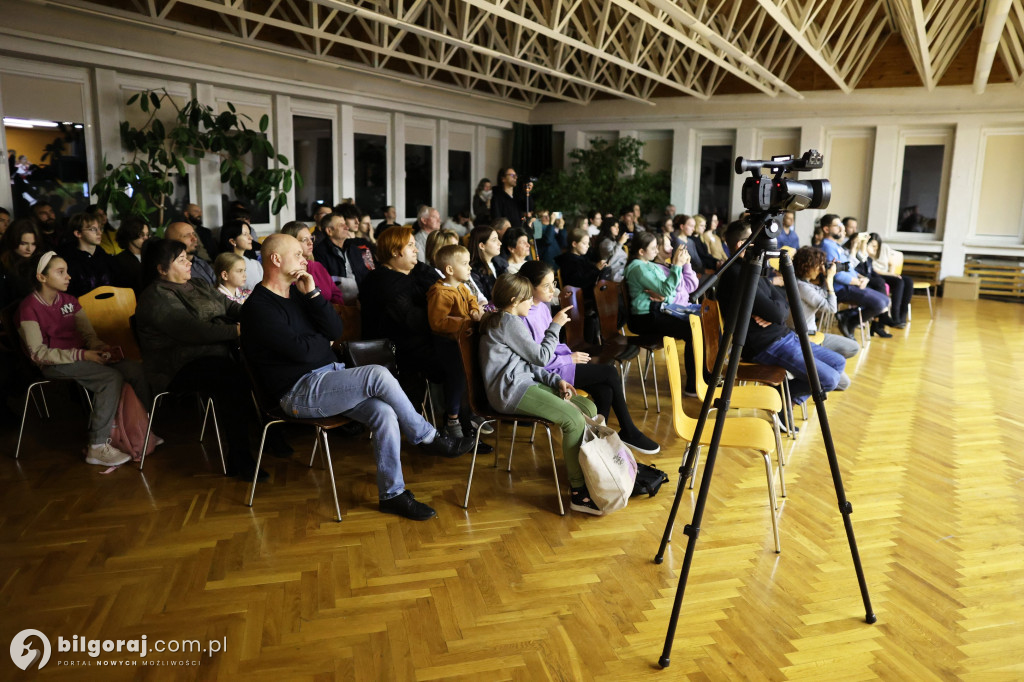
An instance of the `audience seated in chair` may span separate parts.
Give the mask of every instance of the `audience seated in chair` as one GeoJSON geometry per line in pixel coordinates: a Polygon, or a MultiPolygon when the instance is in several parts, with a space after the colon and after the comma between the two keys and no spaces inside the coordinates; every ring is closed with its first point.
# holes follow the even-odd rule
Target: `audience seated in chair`
{"type": "Polygon", "coordinates": [[[314,246],[314,254],[317,260],[330,274],[335,284],[341,292],[347,305],[354,305],[358,299],[361,285],[368,275],[376,269],[378,264],[374,256],[374,246],[366,240],[356,237],[359,220],[358,210],[353,205],[344,205],[337,208],[343,213],[332,213],[322,219],[319,226],[325,234],[325,238],[314,246]]]}
{"type": "Polygon", "coordinates": [[[303,247],[303,256],[307,263],[307,270],[313,277],[317,287],[332,305],[346,305],[343,296],[324,266],[314,261],[314,245],[315,241],[309,228],[306,224],[296,221],[290,221],[283,226],[281,232],[297,239],[303,247]]]}
{"type": "MultiPolygon", "coordinates": [[[[191,224],[179,221],[171,223],[166,229],[164,235],[166,239],[181,242],[185,247],[185,254],[191,265],[190,278],[204,282],[212,288],[217,287],[217,279],[211,264],[197,256],[199,240],[195,230],[191,224]]],[[[143,276],[144,280],[148,276],[144,267],[143,276]]]]}
{"type": "MultiPolygon", "coordinates": [[[[809,335],[814,335],[817,331],[816,315],[820,313],[837,314],[837,301],[834,289],[834,279],[837,267],[833,262],[826,266],[824,252],[813,247],[806,246],[800,248],[793,258],[793,264],[798,282],[798,288],[807,328],[805,332],[809,335]]],[[[855,339],[824,332],[820,345],[839,354],[849,360],[861,349],[855,339]]],[[[840,377],[836,390],[846,390],[850,384],[850,377],[844,372],[840,377]]]]}
{"type": "MultiPolygon", "coordinates": [[[[274,234],[263,242],[264,281],[253,291],[242,312],[241,345],[247,359],[257,369],[263,393],[277,400],[284,413],[300,418],[317,418],[342,414],[367,425],[373,431],[373,448],[377,460],[379,510],[422,521],[437,515],[433,509],[419,501],[405,487],[400,460],[400,442],[403,435],[432,454],[452,458],[468,450],[468,441],[454,441],[438,433],[414,408],[391,373],[376,364],[350,369],[336,362],[331,343],[343,334],[340,320],[307,271],[301,243],[289,235],[274,234]]],[[[415,247],[410,245],[411,257],[415,260],[415,247]]]]}
{"type": "Polygon", "coordinates": [[[113,257],[113,266],[117,285],[130,288],[138,295],[142,289],[142,250],[151,235],[150,227],[144,220],[130,215],[122,220],[116,234],[117,243],[121,249],[119,253],[113,257]]]}
{"type": "Polygon", "coordinates": [[[102,228],[94,218],[84,213],[79,213],[70,218],[69,226],[74,240],[58,252],[67,263],[71,281],[67,291],[71,296],[78,297],[100,286],[115,286],[113,257],[99,247],[102,237],[102,228]]]}
{"type": "MultiPolygon", "coordinates": [[[[864,320],[871,320],[871,333],[886,338],[891,337],[879,316],[887,311],[889,303],[886,295],[867,287],[871,280],[855,272],[852,265],[849,270],[837,272],[835,279],[835,287],[838,301],[842,303],[850,303],[860,308],[864,320]]],[[[845,237],[844,227],[838,216],[833,214],[827,214],[821,218],[821,226],[824,231],[824,237],[820,247],[825,253],[828,262],[850,263],[849,254],[840,246],[839,241],[845,237]]],[[[836,320],[849,327],[852,322],[855,312],[838,315],[836,320]]]]}

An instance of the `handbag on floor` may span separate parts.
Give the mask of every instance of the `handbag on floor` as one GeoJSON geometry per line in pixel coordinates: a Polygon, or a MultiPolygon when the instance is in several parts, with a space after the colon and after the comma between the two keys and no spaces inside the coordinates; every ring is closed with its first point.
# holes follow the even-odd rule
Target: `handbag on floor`
{"type": "Polygon", "coordinates": [[[607,426],[602,417],[592,418],[584,413],[586,427],[580,451],[580,463],[590,496],[604,515],[608,514],[626,506],[633,492],[637,473],[637,464],[631,451],[623,444],[616,431],[607,426]]]}
{"type": "MultiPolygon", "coordinates": [[[[137,462],[141,459],[149,418],[141,402],[128,382],[123,382],[121,395],[110,436],[112,446],[130,456],[137,462]]],[[[146,455],[150,454],[160,440],[155,434],[151,434],[146,455]]]]}

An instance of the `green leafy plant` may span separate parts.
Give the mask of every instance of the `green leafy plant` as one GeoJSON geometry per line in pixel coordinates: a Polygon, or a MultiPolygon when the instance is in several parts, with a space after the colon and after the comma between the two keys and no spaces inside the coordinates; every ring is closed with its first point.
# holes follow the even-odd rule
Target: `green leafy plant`
{"type": "Polygon", "coordinates": [[[570,152],[571,166],[568,170],[550,171],[543,176],[533,192],[538,205],[569,214],[579,215],[591,210],[616,213],[623,207],[638,203],[645,209],[665,206],[668,202],[671,175],[666,171],[648,172],[650,164],[641,157],[642,148],[646,143],[632,137],[625,137],[612,142],[599,138],[590,139],[590,148],[579,148],[570,152]]]}
{"type": "Polygon", "coordinates": [[[287,203],[287,194],[294,184],[301,188],[301,179],[297,172],[286,167],[289,162],[285,156],[277,153],[266,137],[270,117],[263,115],[255,129],[248,127],[249,117],[238,113],[231,103],[227,103],[227,111],[217,112],[193,99],[179,107],[164,89],[135,94],[127,101],[128,107],[136,104],[149,118],[137,129],[124,120],[120,125],[122,143],[130,157],[117,166],[105,162],[105,175],[93,188],[99,202],[110,207],[123,217],[131,215],[146,219],[152,226],[165,226],[169,221],[168,200],[174,191],[173,174],[183,176],[209,154],[218,157],[221,182],[230,186],[238,198],[258,204],[270,203],[271,211],[276,215],[287,203]],[[250,160],[253,153],[276,159],[282,167],[276,168],[253,167],[250,160]],[[173,125],[168,127],[156,115],[164,105],[172,106],[176,112],[173,125]]]}

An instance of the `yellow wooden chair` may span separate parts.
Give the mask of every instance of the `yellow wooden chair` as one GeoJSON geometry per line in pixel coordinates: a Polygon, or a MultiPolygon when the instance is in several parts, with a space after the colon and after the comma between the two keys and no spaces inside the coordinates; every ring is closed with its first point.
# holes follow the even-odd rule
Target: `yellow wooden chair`
{"type": "MultiPolygon", "coordinates": [[[[777,506],[770,453],[776,448],[775,435],[772,429],[765,420],[753,417],[738,417],[726,419],[720,442],[721,447],[756,450],[762,455],[765,465],[776,553],[782,552],[778,527],[777,506]]],[[[663,342],[665,350],[673,417],[673,426],[678,437],[690,443],[694,436],[697,420],[686,415],[683,409],[683,392],[676,340],[670,337],[665,337],[663,342]]],[[[711,443],[712,425],[710,420],[702,433],[699,443],[700,447],[711,443]]],[[[699,446],[697,452],[698,460],[694,462],[694,477],[699,460],[699,446]]]]}
{"type": "Polygon", "coordinates": [[[110,286],[101,286],[81,296],[78,300],[99,338],[111,345],[121,347],[126,358],[141,361],[141,355],[131,327],[130,321],[136,310],[136,293],[130,288],[117,288],[110,286]]]}
{"type": "MultiPolygon", "coordinates": [[[[783,451],[780,430],[780,414],[784,414],[784,404],[780,392],[774,388],[764,385],[734,385],[730,400],[730,409],[747,409],[767,412],[774,434],[775,446],[779,468],[780,485],[782,497],[786,497],[783,451]]],[[[704,354],[703,333],[701,317],[697,315],[689,315],[694,355],[698,369],[695,379],[697,398],[703,402],[709,388],[700,365],[701,359],[707,364],[707,359],[704,354]]],[[[722,395],[722,387],[716,387],[714,395],[716,399],[722,395]]],[[[689,484],[690,489],[694,487],[695,469],[689,484]]]]}
{"type": "MultiPolygon", "coordinates": [[[[934,286],[937,293],[937,282],[934,278],[926,279],[915,278],[913,284],[913,288],[915,292],[924,290],[926,294],[930,315],[933,314],[931,291],[934,286]]],[[[893,261],[890,265],[893,274],[898,275],[902,275],[905,258],[903,252],[896,252],[893,257],[893,261]]],[[[911,306],[908,306],[907,321],[911,320],[911,306]]]]}

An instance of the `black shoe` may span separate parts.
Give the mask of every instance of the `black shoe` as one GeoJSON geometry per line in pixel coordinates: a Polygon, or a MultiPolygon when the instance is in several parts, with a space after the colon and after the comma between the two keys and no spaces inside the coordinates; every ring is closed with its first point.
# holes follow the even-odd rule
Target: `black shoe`
{"type": "MultiPolygon", "coordinates": [[[[780,433],[789,435],[790,431],[786,424],[784,420],[780,420],[779,427],[780,433]]],[[[800,428],[794,425],[793,430],[793,435],[800,433],[800,428]]]]}
{"type": "Polygon", "coordinates": [[[840,314],[836,316],[836,320],[839,332],[843,336],[850,339],[855,339],[853,328],[854,323],[853,316],[846,314],[840,314]]]}
{"type": "MultiPolygon", "coordinates": [[[[477,447],[477,455],[490,454],[494,452],[494,448],[485,442],[481,441],[477,447]]],[[[472,451],[473,447],[473,443],[471,442],[469,451],[472,451]]]]}
{"type": "Polygon", "coordinates": [[[427,520],[436,516],[436,511],[431,507],[416,500],[413,495],[408,489],[397,496],[386,500],[379,500],[379,508],[381,512],[398,515],[412,520],[421,521],[427,520]]]}
{"type": "Polygon", "coordinates": [[[474,439],[464,438],[456,440],[436,432],[434,439],[428,444],[419,443],[419,447],[424,450],[429,454],[447,458],[455,458],[467,452],[473,448],[474,439]]]}
{"type": "Polygon", "coordinates": [[[588,514],[597,515],[602,515],[602,512],[590,496],[587,488],[584,486],[579,488],[571,488],[571,495],[570,508],[575,511],[588,514]]]}
{"type": "Polygon", "coordinates": [[[624,430],[620,430],[618,434],[623,443],[640,453],[650,455],[657,454],[660,450],[661,446],[638,430],[628,433],[624,430]]]}
{"type": "Polygon", "coordinates": [[[877,322],[872,324],[871,329],[871,335],[874,336],[876,335],[882,338],[892,338],[892,334],[888,333],[885,329],[885,325],[879,322],[877,322]]]}

